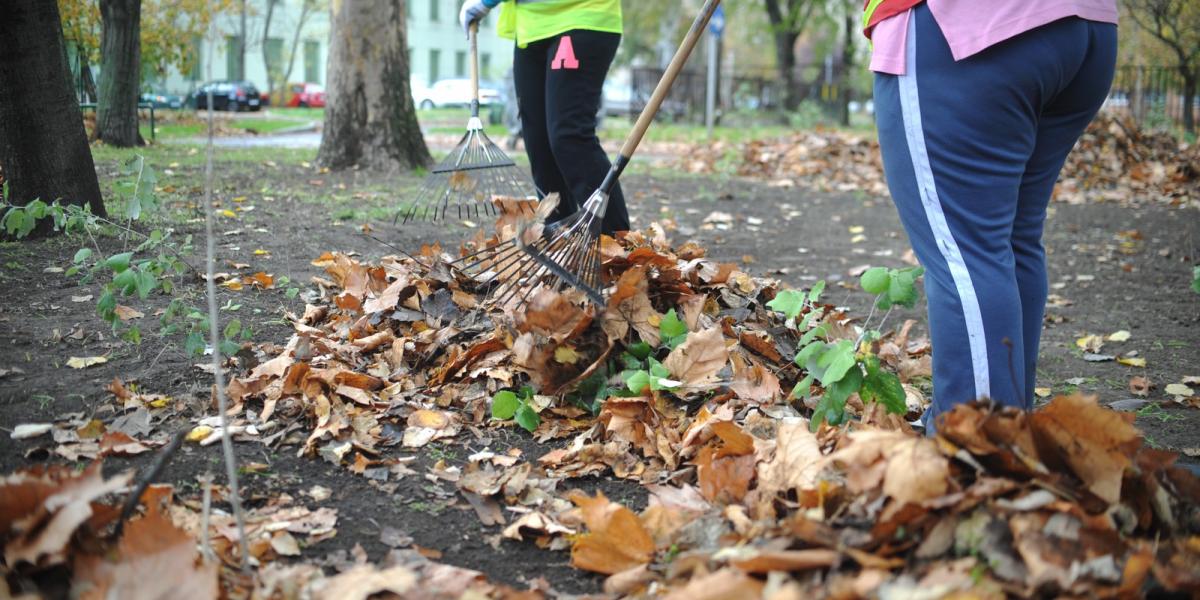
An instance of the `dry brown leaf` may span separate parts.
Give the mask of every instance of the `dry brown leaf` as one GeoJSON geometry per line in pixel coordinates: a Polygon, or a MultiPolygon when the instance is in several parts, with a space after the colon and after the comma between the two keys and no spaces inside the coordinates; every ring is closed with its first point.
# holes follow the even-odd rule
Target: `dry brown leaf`
{"type": "Polygon", "coordinates": [[[74,564],[74,588],[84,590],[80,597],[85,600],[112,598],[139,600],[179,599],[184,600],[214,599],[218,597],[217,564],[198,562],[195,540],[172,524],[167,517],[157,514],[149,514],[127,524],[115,552],[105,556],[85,555],[74,564]]]}
{"type": "Polygon", "coordinates": [[[588,532],[578,536],[572,546],[571,555],[572,567],[612,575],[647,563],[652,559],[655,547],[653,540],[642,524],[638,516],[622,505],[611,502],[599,491],[594,498],[578,491],[570,494],[569,499],[579,507],[588,532]]]}
{"type": "Polygon", "coordinates": [[[728,360],[728,353],[725,343],[725,339],[720,327],[714,327],[698,332],[689,332],[685,341],[671,352],[663,362],[674,378],[687,386],[696,386],[707,382],[723,368],[728,360]]]}
{"type": "Polygon", "coordinates": [[[1068,468],[1098,497],[1112,505],[1121,499],[1121,485],[1125,469],[1131,465],[1131,458],[1142,445],[1141,435],[1133,425],[1134,414],[1116,412],[1100,406],[1095,397],[1076,395],[1055,397],[1049,405],[1031,415],[1030,424],[1039,447],[1049,450],[1040,454],[1047,466],[1054,468],[1057,464],[1068,468]]]}
{"type": "Polygon", "coordinates": [[[743,600],[761,597],[763,586],[762,582],[737,569],[725,568],[693,579],[684,586],[673,590],[666,596],[666,600],[743,600]]]}
{"type": "Polygon", "coordinates": [[[817,438],[809,429],[808,422],[799,418],[780,423],[777,430],[773,453],[768,460],[761,462],[758,467],[758,489],[770,495],[813,488],[817,485],[818,475],[823,465],[823,458],[817,438]]]}

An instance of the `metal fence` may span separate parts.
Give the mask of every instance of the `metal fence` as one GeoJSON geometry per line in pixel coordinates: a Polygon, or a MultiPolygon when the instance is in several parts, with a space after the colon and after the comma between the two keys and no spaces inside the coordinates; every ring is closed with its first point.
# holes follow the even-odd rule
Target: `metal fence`
{"type": "MultiPolygon", "coordinates": [[[[1178,70],[1172,67],[1150,66],[1122,66],[1117,69],[1112,87],[1104,106],[1105,110],[1125,113],[1131,116],[1139,126],[1152,128],[1182,125],[1184,114],[1183,79],[1178,70]]],[[[1200,122],[1200,99],[1193,98],[1191,110],[1200,122]]]]}

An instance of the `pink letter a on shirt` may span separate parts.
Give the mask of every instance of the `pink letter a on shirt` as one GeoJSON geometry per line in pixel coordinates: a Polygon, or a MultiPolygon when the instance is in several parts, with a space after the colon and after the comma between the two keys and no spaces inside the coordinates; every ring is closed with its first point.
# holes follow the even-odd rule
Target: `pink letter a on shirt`
{"type": "Polygon", "coordinates": [[[573,48],[573,44],[570,36],[562,36],[556,53],[551,63],[551,70],[566,69],[578,69],[579,63],[575,55],[573,48]]]}

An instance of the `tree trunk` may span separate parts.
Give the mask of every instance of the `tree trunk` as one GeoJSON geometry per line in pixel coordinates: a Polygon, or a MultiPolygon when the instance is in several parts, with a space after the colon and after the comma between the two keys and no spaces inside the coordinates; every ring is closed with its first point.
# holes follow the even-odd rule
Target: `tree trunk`
{"type": "Polygon", "coordinates": [[[799,105],[799,95],[796,82],[795,71],[796,62],[794,48],[799,35],[785,31],[776,31],[774,35],[776,59],[777,66],[784,90],[784,109],[789,110],[795,110],[799,105]]]}
{"type": "Polygon", "coordinates": [[[238,43],[237,70],[237,74],[227,74],[227,78],[239,80],[245,79],[245,57],[247,45],[247,0],[241,0],[240,21],[240,33],[238,43]]]}
{"type": "Polygon", "coordinates": [[[295,58],[299,48],[300,37],[306,24],[314,9],[313,0],[302,0],[301,9],[288,53],[288,58],[286,66],[280,74],[278,85],[280,89],[280,93],[281,103],[286,97],[288,92],[287,84],[294,67],[295,58]]]}
{"type": "Polygon", "coordinates": [[[99,99],[96,84],[92,72],[86,49],[77,46],[77,54],[79,58],[79,64],[80,76],[82,80],[83,93],[82,100],[89,102],[95,102],[99,99]]]}
{"type": "MultiPolygon", "coordinates": [[[[35,199],[50,202],[57,199],[64,203],[89,206],[94,214],[105,214],[94,166],[83,125],[81,113],[69,81],[62,76],[68,67],[62,63],[64,45],[57,3],[40,0],[8,0],[4,18],[0,18],[0,170],[9,186],[9,203],[22,206],[35,199]]],[[[49,232],[49,222],[44,220],[40,232],[49,232]]]]}
{"type": "Polygon", "coordinates": [[[261,48],[263,57],[264,65],[267,76],[267,87],[268,97],[272,103],[276,102],[275,93],[275,89],[278,67],[279,66],[272,63],[269,50],[270,46],[269,41],[270,29],[277,1],[278,0],[266,0],[267,8],[264,20],[261,48]]]}
{"type": "Polygon", "coordinates": [[[855,61],[854,50],[854,40],[858,30],[856,25],[859,21],[856,10],[857,4],[852,2],[848,4],[843,0],[844,7],[846,11],[844,18],[844,35],[842,57],[841,90],[842,94],[839,99],[841,106],[841,124],[847,128],[850,124],[850,103],[853,99],[853,89],[852,85],[855,61]]]}
{"type": "Polygon", "coordinates": [[[1183,126],[1186,132],[1191,133],[1195,133],[1196,129],[1195,124],[1195,109],[1194,104],[1196,96],[1197,80],[1197,75],[1193,70],[1181,68],[1183,79],[1183,85],[1181,90],[1183,103],[1183,126]]]}
{"type": "Polygon", "coordinates": [[[323,134],[317,162],[332,169],[361,168],[382,171],[408,170],[429,165],[432,159],[422,137],[411,97],[404,0],[342,0],[333,3],[329,52],[327,62],[328,80],[323,134]]]}
{"type": "Polygon", "coordinates": [[[142,142],[138,130],[138,91],[140,79],[140,18],[141,0],[99,0],[102,21],[101,72],[97,118],[96,137],[111,145],[119,147],[134,147],[142,142]]]}

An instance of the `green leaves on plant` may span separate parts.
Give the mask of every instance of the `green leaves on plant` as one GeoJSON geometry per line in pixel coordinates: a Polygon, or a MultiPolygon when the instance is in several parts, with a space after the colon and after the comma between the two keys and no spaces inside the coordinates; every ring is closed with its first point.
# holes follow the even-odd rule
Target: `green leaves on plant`
{"type": "Polygon", "coordinates": [[[912,308],[918,299],[918,295],[915,285],[915,280],[925,272],[923,267],[917,266],[903,269],[891,269],[883,267],[875,267],[867,270],[860,277],[860,285],[864,291],[877,296],[877,307],[883,309],[898,305],[912,308]]]}
{"type": "Polygon", "coordinates": [[[74,255],[72,260],[73,264],[78,265],[82,263],[92,256],[93,253],[91,249],[86,247],[82,247],[74,255]]]}
{"type": "Polygon", "coordinates": [[[528,403],[522,402],[515,412],[515,422],[527,431],[531,433],[536,430],[540,423],[540,416],[528,403]]]}
{"type": "Polygon", "coordinates": [[[629,391],[641,395],[645,389],[651,385],[651,375],[648,370],[642,369],[628,371],[625,378],[626,383],[629,391]]]}
{"type": "Polygon", "coordinates": [[[492,399],[491,414],[494,419],[503,420],[512,419],[520,405],[521,401],[513,391],[503,390],[496,393],[492,399]]]}
{"type": "Polygon", "coordinates": [[[894,374],[881,369],[878,357],[871,355],[864,363],[866,374],[859,392],[863,402],[877,402],[883,405],[888,412],[896,414],[904,414],[907,410],[905,392],[899,378],[894,374]]]}
{"type": "Polygon", "coordinates": [[[679,319],[676,313],[675,309],[671,308],[661,320],[659,325],[660,335],[664,346],[672,350],[685,341],[687,336],[687,328],[686,323],[679,319]]]}
{"type": "Polygon", "coordinates": [[[1191,285],[1191,289],[1200,295],[1200,265],[1194,266],[1193,275],[1193,280],[1191,285]]]}
{"type": "Polygon", "coordinates": [[[192,331],[186,336],[184,347],[186,353],[191,356],[202,356],[206,347],[205,341],[202,333],[198,331],[192,331]]]}
{"type": "Polygon", "coordinates": [[[868,293],[876,295],[881,294],[888,290],[890,279],[887,268],[881,267],[874,267],[864,272],[860,278],[860,284],[863,290],[868,293]]]}
{"type": "Polygon", "coordinates": [[[799,315],[803,308],[805,303],[805,296],[802,292],[792,289],[786,289],[779,292],[767,305],[771,309],[784,314],[787,319],[794,319],[799,315]]]}
{"type": "Polygon", "coordinates": [[[502,390],[493,395],[491,410],[492,418],[499,420],[515,419],[517,424],[531,433],[540,425],[540,417],[537,412],[530,404],[534,393],[532,388],[524,387],[520,390],[521,395],[508,390],[502,390]]]}
{"type": "Polygon", "coordinates": [[[103,264],[115,273],[120,273],[128,269],[132,258],[133,252],[124,252],[108,257],[103,264]]]}

